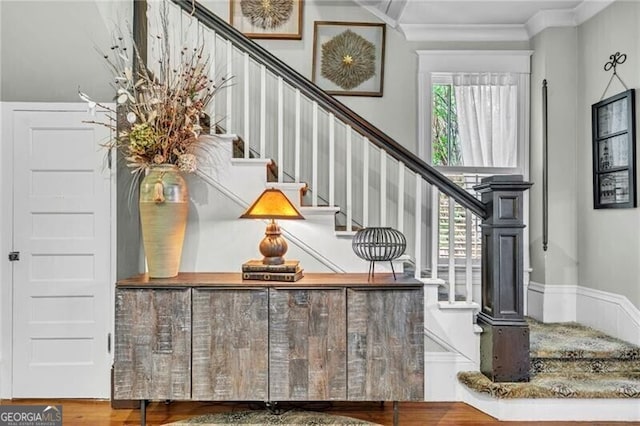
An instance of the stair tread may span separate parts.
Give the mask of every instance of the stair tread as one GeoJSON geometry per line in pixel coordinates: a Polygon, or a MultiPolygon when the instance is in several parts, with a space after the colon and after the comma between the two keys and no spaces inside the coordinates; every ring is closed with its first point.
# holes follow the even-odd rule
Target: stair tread
{"type": "Polygon", "coordinates": [[[481,373],[476,371],[458,373],[458,380],[463,384],[474,391],[490,395],[496,398],[510,399],[523,398],[640,398],[640,372],[616,373],[606,375],[585,373],[562,374],[546,373],[541,373],[531,378],[530,382],[512,382],[494,383],[481,373]]]}
{"type": "Polygon", "coordinates": [[[616,338],[586,326],[575,323],[552,323],[544,324],[529,318],[531,358],[549,358],[569,360],[584,359],[601,359],[610,358],[622,360],[640,360],[640,347],[616,338]]]}

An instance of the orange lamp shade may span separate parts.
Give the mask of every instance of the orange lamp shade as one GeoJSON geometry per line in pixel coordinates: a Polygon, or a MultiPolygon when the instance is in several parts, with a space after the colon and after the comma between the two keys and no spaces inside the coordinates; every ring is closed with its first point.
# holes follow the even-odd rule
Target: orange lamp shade
{"type": "Polygon", "coordinates": [[[284,194],[281,190],[274,188],[267,188],[254,202],[245,212],[240,218],[262,219],[305,219],[302,215],[284,194]]]}

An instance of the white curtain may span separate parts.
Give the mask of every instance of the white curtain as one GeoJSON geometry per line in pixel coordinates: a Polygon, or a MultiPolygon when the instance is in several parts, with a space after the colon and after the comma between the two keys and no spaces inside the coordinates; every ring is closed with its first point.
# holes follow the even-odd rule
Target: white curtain
{"type": "Polygon", "coordinates": [[[459,137],[462,155],[462,165],[467,166],[504,167],[517,167],[517,110],[518,74],[460,73],[453,75],[453,85],[455,90],[459,137]]]}

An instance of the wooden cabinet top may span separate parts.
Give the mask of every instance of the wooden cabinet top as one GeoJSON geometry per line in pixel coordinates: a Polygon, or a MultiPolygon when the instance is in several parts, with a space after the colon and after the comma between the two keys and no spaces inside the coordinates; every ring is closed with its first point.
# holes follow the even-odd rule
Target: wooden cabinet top
{"type": "Polygon", "coordinates": [[[186,272],[172,278],[150,278],[145,274],[141,274],[125,279],[120,280],[115,284],[121,288],[144,288],[207,287],[257,288],[270,287],[284,288],[349,287],[373,288],[390,287],[394,288],[403,287],[416,287],[423,286],[422,282],[412,277],[408,277],[401,274],[396,274],[396,281],[391,273],[376,273],[373,278],[369,279],[367,273],[305,273],[304,277],[295,282],[251,280],[243,280],[241,273],[230,273],[186,272]]]}

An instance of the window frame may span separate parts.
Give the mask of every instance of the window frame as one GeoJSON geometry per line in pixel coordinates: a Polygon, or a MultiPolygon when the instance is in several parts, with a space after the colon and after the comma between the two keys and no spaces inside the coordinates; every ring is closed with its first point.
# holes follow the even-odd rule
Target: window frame
{"type": "MultiPolygon", "coordinates": [[[[530,78],[531,71],[530,67],[532,50],[417,50],[418,58],[418,141],[417,152],[419,157],[429,164],[432,165],[432,126],[433,84],[451,84],[451,74],[459,72],[472,73],[480,73],[484,72],[503,73],[508,72],[518,74],[518,104],[517,167],[433,166],[443,174],[490,174],[515,174],[522,175],[526,182],[529,178],[530,78]]],[[[437,264],[442,265],[439,253],[435,253],[430,243],[426,251],[427,259],[432,259],[426,263],[431,265],[437,258],[437,264]]],[[[528,226],[524,231],[525,271],[529,271],[528,226]]],[[[432,229],[435,224],[433,213],[435,209],[429,208],[429,213],[426,219],[428,224],[428,235],[433,235],[432,229]]],[[[524,195],[525,225],[528,223],[529,193],[524,195]]],[[[429,187],[425,195],[427,200],[434,201],[429,187]]],[[[427,240],[433,242],[433,238],[427,236],[427,240]]],[[[528,282],[525,272],[525,283],[528,282]]]]}
{"type": "Polygon", "coordinates": [[[418,156],[426,162],[432,165],[432,141],[431,137],[432,119],[432,87],[434,83],[446,84],[452,73],[460,72],[475,73],[487,72],[504,73],[509,72],[519,74],[518,91],[518,136],[517,140],[518,164],[515,168],[503,167],[441,166],[434,167],[444,173],[505,174],[520,174],[528,179],[529,119],[530,89],[530,60],[533,50],[418,50],[418,59],[418,156]]]}

